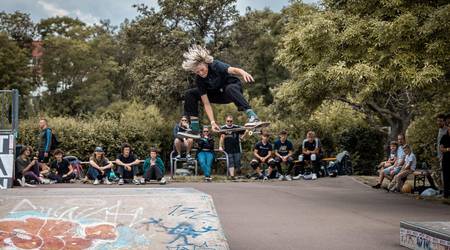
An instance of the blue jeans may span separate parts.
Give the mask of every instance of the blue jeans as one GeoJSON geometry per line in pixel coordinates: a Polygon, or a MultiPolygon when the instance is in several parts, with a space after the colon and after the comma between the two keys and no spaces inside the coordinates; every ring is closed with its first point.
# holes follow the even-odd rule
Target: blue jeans
{"type": "Polygon", "coordinates": [[[100,171],[97,169],[91,166],[90,166],[87,173],[90,178],[94,180],[96,179],[101,180],[104,178],[108,178],[111,171],[111,169],[109,168],[104,170],[104,175],[102,175],[100,171]]]}
{"type": "Polygon", "coordinates": [[[206,177],[210,177],[211,173],[211,169],[214,158],[214,153],[210,151],[202,151],[198,153],[198,160],[201,168],[205,176],[206,177]]]}

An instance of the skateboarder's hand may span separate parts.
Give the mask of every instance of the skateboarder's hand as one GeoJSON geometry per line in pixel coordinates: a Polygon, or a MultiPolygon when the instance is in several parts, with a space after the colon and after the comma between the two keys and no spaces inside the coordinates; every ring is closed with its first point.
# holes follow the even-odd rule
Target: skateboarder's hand
{"type": "Polygon", "coordinates": [[[218,124],[214,121],[212,121],[211,124],[211,128],[215,131],[217,132],[220,131],[220,128],[218,124]]]}
{"type": "Polygon", "coordinates": [[[242,76],[245,82],[249,83],[250,82],[254,82],[254,80],[252,76],[248,73],[244,71],[242,72],[242,76]]]}

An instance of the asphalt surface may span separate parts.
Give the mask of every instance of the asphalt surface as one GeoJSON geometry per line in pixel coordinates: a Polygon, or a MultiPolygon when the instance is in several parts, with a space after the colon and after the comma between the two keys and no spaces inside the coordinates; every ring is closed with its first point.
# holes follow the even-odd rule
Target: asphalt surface
{"type": "MultiPolygon", "coordinates": [[[[315,181],[267,182],[209,183],[170,183],[164,187],[191,187],[211,195],[231,249],[266,249],[271,250],[282,249],[405,249],[399,245],[399,225],[401,220],[416,221],[450,221],[450,206],[431,201],[417,200],[410,196],[399,194],[387,193],[381,190],[375,190],[355,180],[351,177],[338,177],[336,178],[323,178],[315,181]]],[[[56,184],[51,186],[55,188],[64,187],[88,187],[88,185],[72,184],[56,184]]],[[[158,188],[158,185],[146,185],[141,188],[158,188]]],[[[133,185],[123,185],[124,188],[130,187],[137,188],[133,185]]],[[[101,185],[94,188],[108,188],[101,185]]]]}

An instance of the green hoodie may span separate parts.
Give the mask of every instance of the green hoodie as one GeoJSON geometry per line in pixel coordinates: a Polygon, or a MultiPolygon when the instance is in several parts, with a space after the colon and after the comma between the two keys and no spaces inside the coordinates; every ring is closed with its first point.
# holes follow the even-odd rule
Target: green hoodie
{"type": "MultiPolygon", "coordinates": [[[[163,162],[159,156],[157,156],[156,160],[156,164],[160,169],[163,175],[165,174],[165,167],[163,162]]],[[[143,167],[144,173],[150,168],[151,164],[151,157],[149,157],[144,161],[144,165],[143,167]]]]}

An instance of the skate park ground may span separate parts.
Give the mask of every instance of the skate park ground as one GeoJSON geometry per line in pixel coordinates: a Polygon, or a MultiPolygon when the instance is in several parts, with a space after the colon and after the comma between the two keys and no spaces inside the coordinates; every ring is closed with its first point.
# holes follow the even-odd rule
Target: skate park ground
{"type": "MultiPolygon", "coordinates": [[[[387,193],[383,190],[375,190],[352,177],[342,176],[335,178],[321,178],[315,181],[271,181],[267,182],[171,183],[165,186],[154,185],[136,186],[132,185],[116,186],[77,184],[60,184],[48,185],[36,188],[18,188],[0,191],[11,197],[16,197],[17,201],[50,192],[62,192],[68,196],[59,200],[72,199],[71,194],[80,195],[79,187],[90,194],[89,202],[102,202],[108,199],[105,195],[119,194],[123,196],[123,204],[128,204],[129,209],[145,207],[145,197],[169,202],[175,189],[183,196],[188,197],[199,191],[209,195],[197,195],[197,198],[186,198],[187,202],[198,204],[199,200],[212,198],[214,204],[209,211],[201,210],[197,215],[202,221],[186,225],[182,232],[176,223],[168,218],[146,218],[153,236],[159,233],[165,233],[161,242],[169,243],[174,239],[176,244],[190,243],[182,249],[265,249],[406,249],[399,245],[399,225],[401,220],[412,221],[450,221],[450,207],[439,202],[419,200],[407,195],[387,193]],[[216,210],[220,222],[209,219],[215,215],[216,210]],[[215,238],[210,242],[204,240],[215,238]]],[[[92,227],[96,227],[98,234],[87,238],[91,240],[107,240],[111,233],[107,225],[94,224],[85,226],[85,232],[93,232],[92,227]]],[[[1,195],[2,203],[0,207],[0,215],[4,217],[12,209],[1,195]]],[[[38,200],[50,207],[59,205],[58,199],[38,200]]],[[[196,212],[191,210],[175,210],[176,215],[196,212]]],[[[108,216],[118,215],[111,212],[108,216]]],[[[166,247],[160,249],[178,249],[166,247]]],[[[158,242],[157,237],[151,242],[158,242]]]]}

